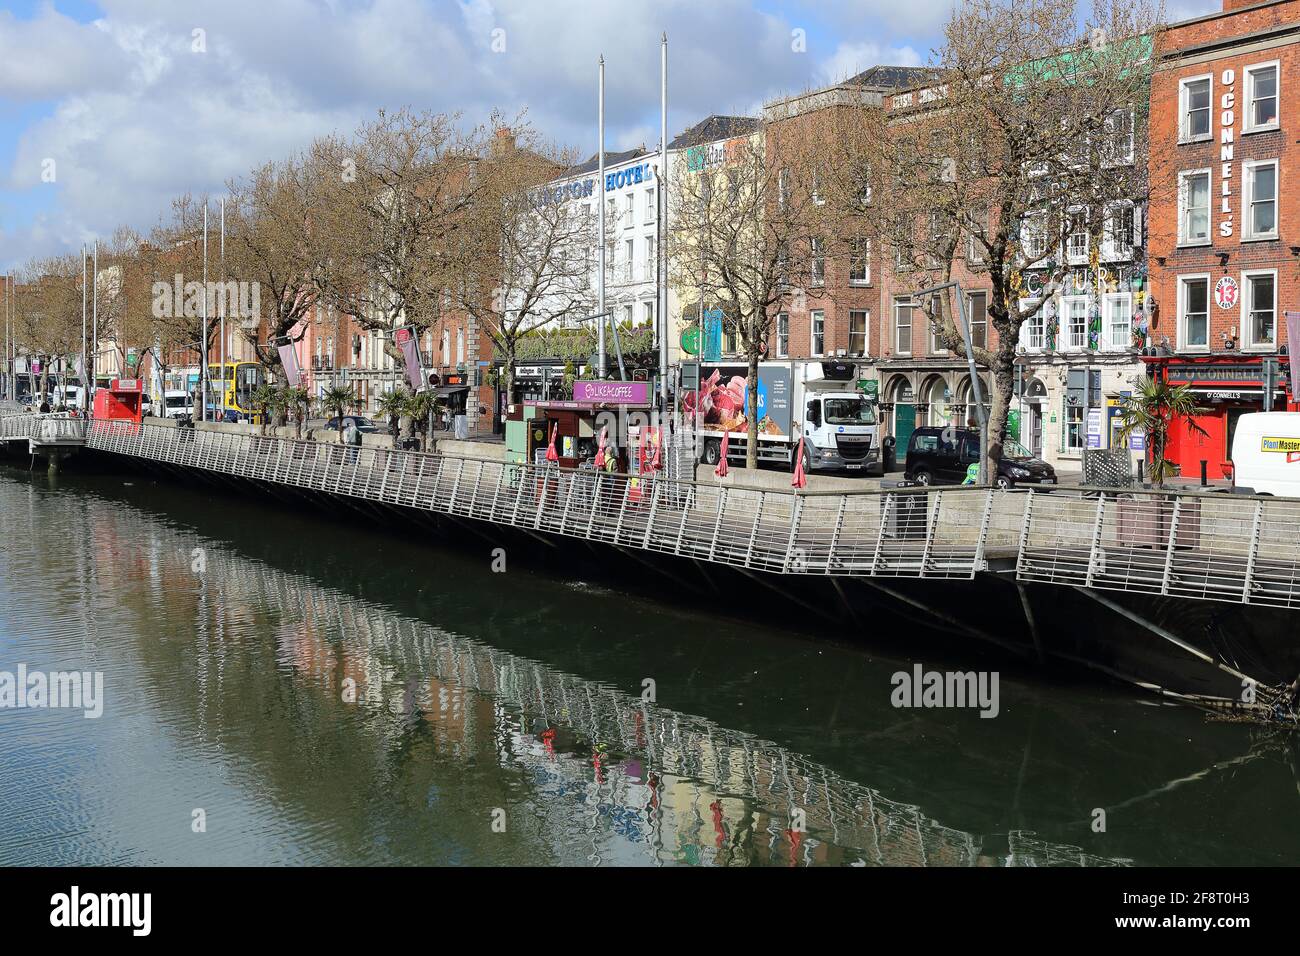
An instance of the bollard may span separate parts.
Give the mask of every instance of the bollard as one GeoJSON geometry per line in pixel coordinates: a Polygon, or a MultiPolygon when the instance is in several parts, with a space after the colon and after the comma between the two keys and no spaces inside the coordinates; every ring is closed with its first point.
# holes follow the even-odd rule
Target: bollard
{"type": "Polygon", "coordinates": [[[1137,463],[1137,482],[1140,487],[1144,482],[1144,460],[1139,460],[1137,463]]]}
{"type": "Polygon", "coordinates": [[[1203,487],[1208,485],[1207,472],[1208,460],[1200,460],[1200,485],[1203,487]]]}

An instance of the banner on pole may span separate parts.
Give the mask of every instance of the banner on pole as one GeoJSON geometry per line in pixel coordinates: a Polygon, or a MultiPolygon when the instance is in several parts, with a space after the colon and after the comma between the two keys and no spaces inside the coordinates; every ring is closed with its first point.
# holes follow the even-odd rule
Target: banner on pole
{"type": "Polygon", "coordinates": [[[1290,383],[1289,388],[1293,398],[1300,379],[1296,376],[1300,369],[1300,362],[1297,358],[1297,351],[1300,347],[1300,312],[1294,311],[1288,311],[1284,313],[1287,331],[1287,340],[1290,374],[1290,383]]]}
{"type": "Polygon", "coordinates": [[[394,332],[395,341],[402,353],[406,369],[406,375],[412,391],[419,391],[423,384],[423,377],[418,346],[418,342],[415,329],[410,326],[398,327],[394,332]]]}
{"type": "Polygon", "coordinates": [[[292,341],[289,337],[283,337],[276,340],[277,351],[286,375],[287,384],[293,388],[299,387],[301,376],[301,371],[296,351],[292,341]]]}

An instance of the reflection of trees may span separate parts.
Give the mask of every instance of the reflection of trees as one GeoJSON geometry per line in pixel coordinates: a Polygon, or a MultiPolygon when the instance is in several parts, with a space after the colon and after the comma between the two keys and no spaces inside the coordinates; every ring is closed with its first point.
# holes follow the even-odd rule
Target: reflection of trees
{"type": "Polygon", "coordinates": [[[1108,862],[1073,848],[1011,833],[1011,854],[986,849],[982,837],[943,826],[912,805],[896,802],[778,744],[655,705],[520,656],[461,637],[181,533],[117,505],[88,509],[95,540],[123,542],[101,553],[97,591],[112,594],[118,612],[147,618],[154,626],[137,628],[144,679],[159,707],[184,711],[168,725],[194,727],[240,759],[252,786],[266,791],[298,817],[325,822],[340,854],[354,860],[427,861],[433,851],[458,859],[503,862],[650,862],[661,860],[722,865],[834,863],[945,865],[1108,862]],[[493,806],[508,809],[509,836],[492,834],[486,821],[493,806]],[[206,550],[207,573],[194,576],[188,564],[195,546],[206,550]],[[806,813],[806,833],[792,832],[794,810],[806,813]],[[343,702],[345,680],[356,687],[357,706],[343,702]],[[463,824],[482,819],[481,831],[463,824]]]}

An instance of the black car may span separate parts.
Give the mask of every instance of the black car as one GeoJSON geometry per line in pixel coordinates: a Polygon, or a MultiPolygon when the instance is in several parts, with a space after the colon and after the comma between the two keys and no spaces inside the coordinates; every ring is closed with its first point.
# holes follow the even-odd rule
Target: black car
{"type": "MultiPolygon", "coordinates": [[[[905,478],[923,484],[963,484],[971,465],[979,462],[980,438],[977,429],[928,426],[918,428],[913,432],[906,451],[905,478]]],[[[1051,465],[1033,456],[1017,442],[1008,439],[1004,446],[995,482],[996,487],[1007,488],[1020,484],[1056,484],[1056,473],[1051,465]]]]}
{"type": "MultiPolygon", "coordinates": [[[[355,423],[357,430],[362,433],[378,433],[379,427],[371,420],[362,416],[351,415],[342,417],[342,428],[346,428],[349,420],[355,423]]],[[[325,425],[326,430],[338,430],[340,426],[340,420],[337,416],[328,420],[325,425]]]]}

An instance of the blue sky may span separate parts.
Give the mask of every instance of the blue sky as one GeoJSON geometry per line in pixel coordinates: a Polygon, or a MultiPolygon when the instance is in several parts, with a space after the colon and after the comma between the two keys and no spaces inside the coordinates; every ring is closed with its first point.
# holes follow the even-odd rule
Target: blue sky
{"type": "MultiPolygon", "coordinates": [[[[179,192],[221,192],[224,183],[262,161],[284,157],[322,133],[350,130],[383,106],[458,111],[479,122],[496,106],[510,116],[525,108],[532,124],[558,143],[590,155],[596,149],[596,58],[603,52],[607,63],[607,144],[612,149],[658,143],[659,34],[666,29],[670,40],[670,137],[710,113],[750,113],[772,97],[833,81],[879,63],[914,65],[927,61],[952,0],[662,0],[634,4],[594,0],[0,0],[0,272],[35,256],[70,251],[124,223],[146,232],[179,192]]],[[[1169,10],[1173,20],[1219,8],[1219,0],[1178,0],[1169,10]]]]}

